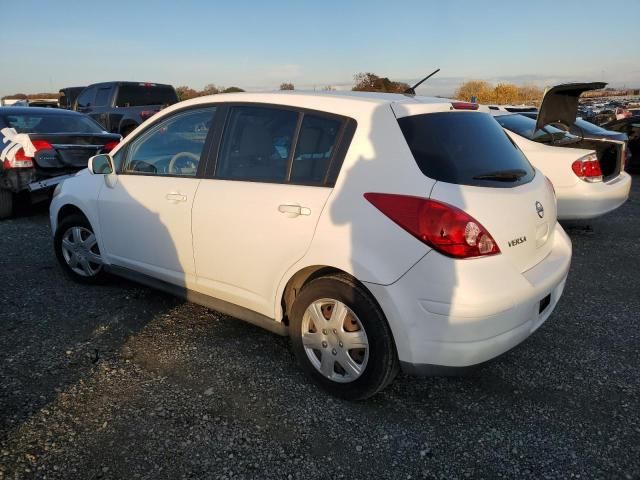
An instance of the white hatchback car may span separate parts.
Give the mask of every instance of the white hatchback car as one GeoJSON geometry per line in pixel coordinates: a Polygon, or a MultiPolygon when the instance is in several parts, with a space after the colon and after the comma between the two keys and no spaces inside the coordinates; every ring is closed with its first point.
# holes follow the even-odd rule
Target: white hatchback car
{"type": "Polygon", "coordinates": [[[556,202],[550,183],[534,169],[497,123],[487,114],[468,110],[477,106],[443,100],[390,94],[296,93],[246,93],[205,97],[173,105],[145,122],[123,141],[111,154],[92,157],[88,169],[63,183],[55,192],[50,211],[56,254],[64,270],[75,280],[99,284],[108,272],[138,281],[231,315],[292,339],[292,349],[308,374],[333,394],[350,399],[366,398],[389,384],[401,366],[409,373],[430,373],[441,367],[464,367],[487,361],[522,342],[548,318],[561,295],[570,265],[571,242],[556,221],[556,202]]]}
{"type": "Polygon", "coordinates": [[[553,183],[558,201],[558,219],[563,220],[595,218],[616,209],[628,199],[632,178],[624,170],[626,159],[625,142],[608,138],[586,138],[570,134],[567,130],[576,123],[579,97],[582,92],[605,87],[602,82],[557,85],[546,90],[537,118],[533,119],[526,115],[532,109],[524,108],[518,110],[511,107],[483,106],[480,110],[490,112],[536,168],[540,169],[553,183]]]}

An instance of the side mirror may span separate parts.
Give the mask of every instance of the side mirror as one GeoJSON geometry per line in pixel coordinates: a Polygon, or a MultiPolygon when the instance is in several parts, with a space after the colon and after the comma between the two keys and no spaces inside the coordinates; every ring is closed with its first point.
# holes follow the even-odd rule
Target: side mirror
{"type": "Polygon", "coordinates": [[[90,173],[95,175],[97,174],[106,175],[114,173],[113,162],[110,155],[106,154],[100,154],[92,157],[88,160],[88,169],[90,173]]]}

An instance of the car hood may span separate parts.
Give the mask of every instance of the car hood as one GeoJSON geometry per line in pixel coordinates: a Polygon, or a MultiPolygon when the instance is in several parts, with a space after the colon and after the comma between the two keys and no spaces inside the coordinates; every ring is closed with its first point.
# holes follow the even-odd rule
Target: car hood
{"type": "Polygon", "coordinates": [[[570,127],[575,122],[577,115],[579,96],[586,91],[595,90],[604,88],[607,84],[603,82],[592,82],[590,83],[571,83],[558,85],[546,89],[543,98],[538,114],[536,122],[536,131],[549,124],[561,124],[570,127]]]}

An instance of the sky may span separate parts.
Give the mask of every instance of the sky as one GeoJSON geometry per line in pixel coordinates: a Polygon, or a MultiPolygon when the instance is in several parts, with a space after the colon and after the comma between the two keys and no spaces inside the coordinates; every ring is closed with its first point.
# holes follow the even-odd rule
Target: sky
{"type": "Polygon", "coordinates": [[[575,80],[589,81],[604,80],[612,86],[640,87],[640,0],[581,1],[569,0],[502,1],[356,0],[289,1],[228,0],[223,2],[202,0],[154,1],[0,0],[0,95],[40,92],[110,80],[148,81],[202,89],[206,84],[241,87],[248,90],[271,90],[286,82],[293,82],[297,89],[313,89],[331,85],[338,89],[350,88],[355,73],[368,72],[411,83],[439,67],[442,71],[417,92],[432,95],[449,95],[465,80],[478,79],[544,86],[575,80]]]}

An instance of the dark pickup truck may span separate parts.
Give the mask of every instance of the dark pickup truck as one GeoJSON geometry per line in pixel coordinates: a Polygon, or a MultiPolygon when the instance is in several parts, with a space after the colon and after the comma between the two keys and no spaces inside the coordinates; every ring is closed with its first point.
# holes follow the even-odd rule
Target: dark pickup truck
{"type": "Polygon", "coordinates": [[[175,89],[171,85],[137,82],[106,82],[90,85],[84,89],[77,98],[74,110],[87,114],[103,126],[108,132],[117,133],[125,137],[140,124],[166,106],[176,103],[178,99],[175,89]]]}

